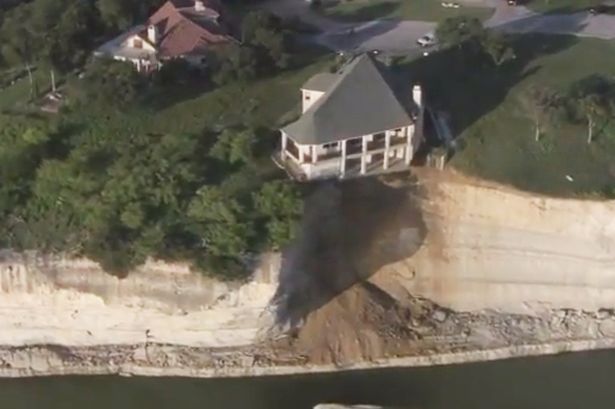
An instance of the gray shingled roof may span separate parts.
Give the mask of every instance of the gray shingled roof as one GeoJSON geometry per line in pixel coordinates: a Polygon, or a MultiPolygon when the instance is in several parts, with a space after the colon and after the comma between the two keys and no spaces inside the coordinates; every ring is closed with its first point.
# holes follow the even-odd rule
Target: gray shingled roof
{"type": "Polygon", "coordinates": [[[401,102],[396,93],[395,89],[380,63],[373,60],[371,56],[364,54],[347,65],[335,76],[337,77],[326,93],[297,120],[283,129],[295,142],[302,144],[322,144],[406,126],[414,123],[409,112],[410,104],[404,97],[401,102]]]}
{"type": "Polygon", "coordinates": [[[326,92],[335,82],[338,79],[339,75],[334,73],[318,73],[310,78],[303,86],[302,89],[317,91],[326,92]]]}

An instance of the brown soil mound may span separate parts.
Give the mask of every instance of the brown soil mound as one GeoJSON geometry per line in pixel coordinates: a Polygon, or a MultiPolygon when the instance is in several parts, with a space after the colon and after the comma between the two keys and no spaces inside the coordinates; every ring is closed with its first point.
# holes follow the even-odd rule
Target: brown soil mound
{"type": "Polygon", "coordinates": [[[370,283],[359,283],[340,294],[325,305],[308,316],[302,328],[297,332],[294,344],[299,352],[309,357],[310,362],[321,364],[334,362],[340,364],[385,357],[385,351],[389,352],[399,347],[402,342],[416,338],[416,333],[409,327],[411,310],[400,305],[388,295],[370,283]]]}

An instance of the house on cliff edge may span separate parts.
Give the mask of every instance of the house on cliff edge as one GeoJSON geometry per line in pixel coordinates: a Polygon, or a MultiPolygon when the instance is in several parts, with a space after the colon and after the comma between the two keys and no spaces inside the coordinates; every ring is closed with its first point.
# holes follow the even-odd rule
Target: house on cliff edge
{"type": "Polygon", "coordinates": [[[347,178],[406,170],[410,167],[411,160],[423,141],[423,126],[424,106],[421,86],[398,83],[388,68],[368,54],[363,54],[348,63],[335,73],[320,73],[309,79],[301,88],[302,104],[302,115],[298,120],[281,129],[281,150],[275,154],[275,161],[297,180],[308,180],[330,178],[347,178]]]}

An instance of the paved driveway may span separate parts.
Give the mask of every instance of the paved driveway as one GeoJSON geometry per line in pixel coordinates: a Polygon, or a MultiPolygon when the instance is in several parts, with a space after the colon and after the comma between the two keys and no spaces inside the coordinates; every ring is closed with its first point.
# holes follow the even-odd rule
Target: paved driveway
{"type": "Polygon", "coordinates": [[[415,21],[387,20],[381,20],[354,27],[352,33],[346,29],[336,32],[330,32],[323,34],[318,37],[319,42],[335,50],[349,50],[362,51],[379,50],[393,54],[403,54],[411,52],[418,49],[416,42],[417,39],[427,33],[435,30],[435,23],[415,21]]]}
{"type": "Polygon", "coordinates": [[[363,23],[348,23],[336,21],[323,16],[310,8],[308,2],[304,0],[267,0],[262,6],[283,17],[299,17],[304,21],[317,27],[321,30],[322,34],[315,36],[316,41],[332,49],[342,51],[367,51],[376,49],[392,53],[403,53],[417,49],[416,40],[426,33],[435,29],[435,23],[418,21],[407,21],[391,19],[376,20],[363,23]]]}

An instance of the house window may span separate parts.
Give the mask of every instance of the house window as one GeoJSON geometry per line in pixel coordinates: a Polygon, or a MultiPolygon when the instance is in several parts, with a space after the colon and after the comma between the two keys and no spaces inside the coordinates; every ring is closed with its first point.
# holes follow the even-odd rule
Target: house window
{"type": "Polygon", "coordinates": [[[306,94],[304,98],[307,102],[308,101],[311,99],[311,96],[308,94],[306,94]]]}
{"type": "Polygon", "coordinates": [[[333,149],[338,148],[339,144],[339,142],[333,142],[331,143],[327,143],[323,145],[323,148],[326,149],[333,149]]]}
{"type": "Polygon", "coordinates": [[[348,140],[348,145],[351,146],[356,146],[361,145],[362,139],[360,138],[356,139],[354,139],[348,140]]]}
{"type": "Polygon", "coordinates": [[[133,47],[135,48],[142,49],[143,47],[143,41],[140,39],[134,39],[133,42],[133,47]]]}
{"type": "Polygon", "coordinates": [[[374,142],[377,142],[385,140],[385,133],[383,132],[375,134],[374,135],[374,139],[373,137],[374,142]]]}

